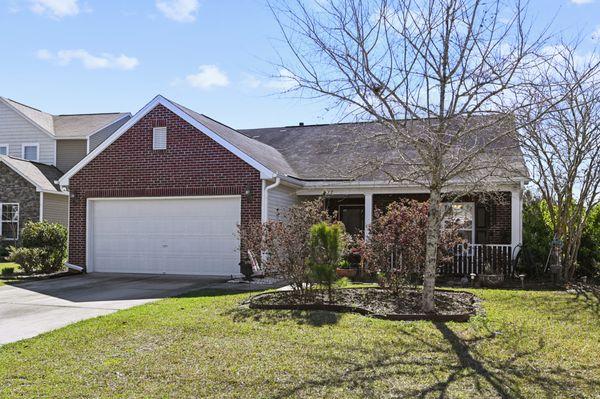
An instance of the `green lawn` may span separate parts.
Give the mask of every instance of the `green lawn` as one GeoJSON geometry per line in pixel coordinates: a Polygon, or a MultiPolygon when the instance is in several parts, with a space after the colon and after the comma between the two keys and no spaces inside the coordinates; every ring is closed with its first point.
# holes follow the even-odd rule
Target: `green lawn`
{"type": "Polygon", "coordinates": [[[4,281],[1,273],[3,269],[8,268],[14,268],[15,270],[19,269],[19,265],[15,263],[1,262],[0,263],[0,286],[4,284],[4,281]]]}
{"type": "Polygon", "coordinates": [[[238,303],[248,295],[203,291],[175,299],[169,299],[86,321],[28,340],[0,347],[0,397],[46,397],[69,398],[96,397],[337,398],[431,397],[474,398],[514,397],[521,398],[597,398],[600,391],[600,326],[597,303],[587,303],[565,293],[535,291],[473,290],[483,298],[487,315],[474,318],[468,323],[396,322],[372,319],[357,315],[322,312],[258,311],[238,308],[238,303]]]}

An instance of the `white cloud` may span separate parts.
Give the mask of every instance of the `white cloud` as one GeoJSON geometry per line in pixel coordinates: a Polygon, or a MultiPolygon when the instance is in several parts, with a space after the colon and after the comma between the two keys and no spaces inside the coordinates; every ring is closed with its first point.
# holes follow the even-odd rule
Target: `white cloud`
{"type": "Polygon", "coordinates": [[[45,15],[59,19],[64,17],[77,15],[81,11],[77,0],[30,0],[30,10],[36,14],[45,15]]]}
{"type": "Polygon", "coordinates": [[[60,50],[55,53],[45,49],[42,49],[37,51],[37,58],[43,60],[56,62],[58,65],[65,66],[70,64],[74,61],[79,61],[87,69],[104,69],[131,70],[136,68],[139,64],[138,58],[130,57],[122,54],[117,56],[107,53],[103,53],[99,55],[94,55],[83,49],[67,50],[60,50]]]}
{"type": "Polygon", "coordinates": [[[262,84],[261,80],[255,76],[250,74],[244,74],[244,77],[242,82],[244,86],[248,88],[255,89],[259,88],[262,84]]]}
{"type": "Polygon", "coordinates": [[[230,82],[228,76],[215,65],[201,65],[199,68],[199,72],[195,74],[191,74],[186,76],[185,80],[190,86],[201,89],[209,89],[213,87],[224,87],[228,86],[230,82]]]}
{"type": "Polygon", "coordinates": [[[166,18],[179,22],[191,22],[195,21],[199,6],[198,0],[156,0],[156,7],[166,18]]]}
{"type": "Polygon", "coordinates": [[[570,2],[577,5],[588,4],[593,3],[594,0],[570,0],[570,2]]]}

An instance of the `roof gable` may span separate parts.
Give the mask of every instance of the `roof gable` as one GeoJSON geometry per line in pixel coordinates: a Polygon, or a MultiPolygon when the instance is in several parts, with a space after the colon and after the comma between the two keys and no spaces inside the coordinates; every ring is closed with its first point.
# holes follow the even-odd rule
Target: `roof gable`
{"type": "Polygon", "coordinates": [[[62,172],[53,166],[35,162],[28,161],[10,156],[0,155],[0,161],[21,176],[26,180],[36,187],[37,191],[54,193],[67,195],[61,191],[59,186],[54,182],[62,176],[62,172]]]}
{"type": "MultiPolygon", "coordinates": [[[[160,104],[206,135],[256,169],[261,173],[261,176],[273,177],[277,173],[265,164],[269,163],[268,156],[262,156],[260,161],[253,156],[259,151],[255,151],[249,146],[244,146],[248,140],[255,141],[234,130],[184,107],[178,105],[163,97],[158,95],[138,112],[105,141],[91,152],[69,171],[65,175],[61,177],[59,181],[61,185],[68,185],[68,180],[113,143],[152,110],[160,104]],[[234,134],[240,136],[235,138],[234,134]]],[[[264,145],[260,143],[256,142],[261,149],[265,150],[264,145]]]]}
{"type": "Polygon", "coordinates": [[[104,128],[109,126],[122,119],[131,115],[130,113],[110,113],[88,114],[58,115],[53,115],[29,106],[7,98],[0,97],[1,101],[18,114],[43,132],[53,138],[58,139],[84,139],[104,128]]]}

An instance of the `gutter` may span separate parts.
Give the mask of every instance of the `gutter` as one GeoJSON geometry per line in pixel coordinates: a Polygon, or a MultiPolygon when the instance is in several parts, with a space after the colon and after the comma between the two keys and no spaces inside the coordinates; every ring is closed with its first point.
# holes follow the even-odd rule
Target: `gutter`
{"type": "Polygon", "coordinates": [[[277,187],[281,184],[281,179],[280,177],[276,177],[275,182],[272,184],[268,186],[263,186],[262,205],[262,213],[261,218],[263,223],[267,221],[268,215],[268,192],[272,189],[276,188],[277,187]]]}
{"type": "Polygon", "coordinates": [[[84,269],[82,267],[74,265],[69,263],[65,263],[65,267],[66,265],[68,269],[73,270],[79,272],[83,272],[84,269]]]}

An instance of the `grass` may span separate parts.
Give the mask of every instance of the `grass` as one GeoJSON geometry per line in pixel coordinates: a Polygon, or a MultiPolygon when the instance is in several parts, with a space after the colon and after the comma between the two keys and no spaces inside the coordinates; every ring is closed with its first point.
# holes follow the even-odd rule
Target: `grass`
{"type": "Polygon", "coordinates": [[[484,300],[486,315],[473,318],[469,323],[396,322],[373,319],[357,315],[324,312],[256,311],[237,306],[248,295],[214,291],[203,291],[134,308],[106,316],[81,322],[35,338],[0,347],[0,397],[54,397],[59,398],[110,397],[321,398],[451,397],[456,398],[597,398],[600,391],[600,324],[596,306],[563,292],[538,291],[472,290],[484,300]]]}
{"type": "Polygon", "coordinates": [[[16,272],[19,268],[19,265],[15,263],[5,262],[0,262],[0,286],[4,284],[5,280],[6,282],[7,280],[3,278],[2,274],[1,274],[3,269],[8,268],[14,268],[16,272]]]}

